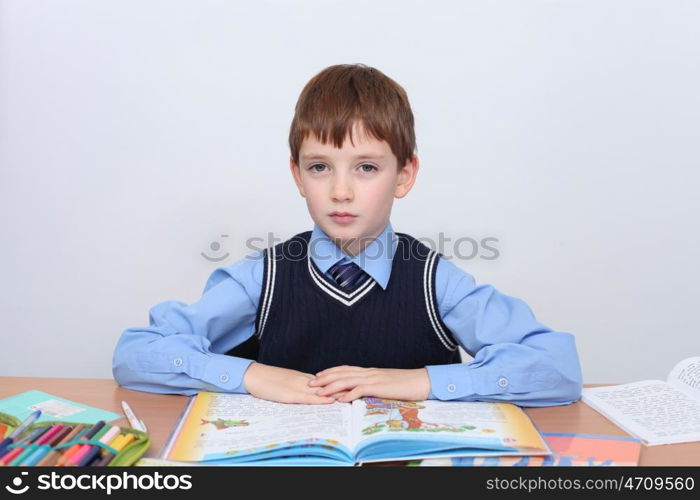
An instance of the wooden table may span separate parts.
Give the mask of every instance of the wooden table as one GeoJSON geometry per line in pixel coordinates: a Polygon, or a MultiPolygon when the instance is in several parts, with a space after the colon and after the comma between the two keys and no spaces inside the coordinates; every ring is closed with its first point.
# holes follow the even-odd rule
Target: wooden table
{"type": "MultiPolygon", "coordinates": [[[[122,388],[112,379],[47,378],[39,377],[0,377],[0,398],[34,389],[92,406],[122,414],[121,401],[126,400],[140,419],[144,419],[153,443],[145,456],[150,458],[158,456],[170,432],[184,408],[188,398],[184,396],[155,394],[130,390],[122,388]]],[[[568,432],[628,436],[625,432],[581,401],[570,405],[539,408],[524,408],[541,432],[568,432]]],[[[640,465],[644,466],[657,465],[700,465],[700,442],[649,447],[642,446],[640,465]]],[[[119,425],[130,426],[125,417],[113,423],[119,425]]],[[[591,387],[602,384],[592,384],[585,387],[591,387]]]]}

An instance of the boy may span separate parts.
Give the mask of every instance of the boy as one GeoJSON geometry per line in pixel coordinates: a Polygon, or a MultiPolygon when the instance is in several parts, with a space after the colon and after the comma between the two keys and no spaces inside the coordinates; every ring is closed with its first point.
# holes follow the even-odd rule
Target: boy
{"type": "Polygon", "coordinates": [[[133,390],[190,395],[202,391],[247,393],[272,401],[313,404],[350,401],[363,396],[408,400],[422,399],[508,401],[524,406],[560,405],[577,401],[581,392],[581,373],[573,335],[554,331],[536,321],[527,305],[486,285],[476,286],[473,277],[408,235],[394,232],[389,220],[393,199],[406,196],[414,184],[420,166],[415,151],[414,118],[404,89],[377,69],[358,64],[330,66],[309,81],[298,99],[290,132],[290,171],[315,223],[314,228],[212,273],[199,301],[189,306],[172,300],[155,305],[150,312],[150,327],[125,329],[115,349],[112,373],[119,384],[133,390]],[[459,344],[475,359],[468,363],[460,363],[459,344]]]}

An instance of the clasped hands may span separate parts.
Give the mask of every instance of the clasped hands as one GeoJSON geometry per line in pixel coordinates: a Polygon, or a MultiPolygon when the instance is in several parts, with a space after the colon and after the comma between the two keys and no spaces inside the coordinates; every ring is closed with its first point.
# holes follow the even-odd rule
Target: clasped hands
{"type": "Polygon", "coordinates": [[[294,370],[253,362],[244,374],[244,383],[247,390],[251,395],[268,400],[289,403],[316,404],[325,404],[335,402],[349,402],[364,396],[411,401],[427,399],[430,391],[430,380],[426,368],[412,369],[395,369],[367,368],[345,365],[328,368],[314,375],[294,370]]]}

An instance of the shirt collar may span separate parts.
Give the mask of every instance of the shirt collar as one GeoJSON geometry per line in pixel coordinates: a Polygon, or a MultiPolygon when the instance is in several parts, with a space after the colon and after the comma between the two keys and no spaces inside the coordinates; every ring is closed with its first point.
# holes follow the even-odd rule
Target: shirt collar
{"type": "Polygon", "coordinates": [[[373,278],[383,289],[387,287],[391,272],[394,254],[396,250],[397,238],[389,221],[382,233],[369,244],[364,250],[354,257],[350,256],[337,246],[323,230],[315,224],[309,242],[309,246],[312,260],[321,272],[326,273],[330,267],[338,261],[345,260],[354,262],[373,278]]]}

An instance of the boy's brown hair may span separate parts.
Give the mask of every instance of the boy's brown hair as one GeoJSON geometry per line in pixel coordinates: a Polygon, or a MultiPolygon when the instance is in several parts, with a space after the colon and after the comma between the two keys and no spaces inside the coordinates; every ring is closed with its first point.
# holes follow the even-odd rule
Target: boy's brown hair
{"type": "Polygon", "coordinates": [[[352,144],[352,127],[357,122],[361,123],[368,134],[379,140],[386,140],[398,161],[399,170],[413,156],[415,148],[414,118],[405,90],[396,82],[377,69],[361,64],[344,64],[329,66],[312,78],[303,89],[297,102],[289,136],[290,151],[295,163],[299,166],[299,153],[303,140],[312,132],[320,142],[327,144],[330,140],[338,148],[342,147],[344,139],[348,134],[352,144]]]}

